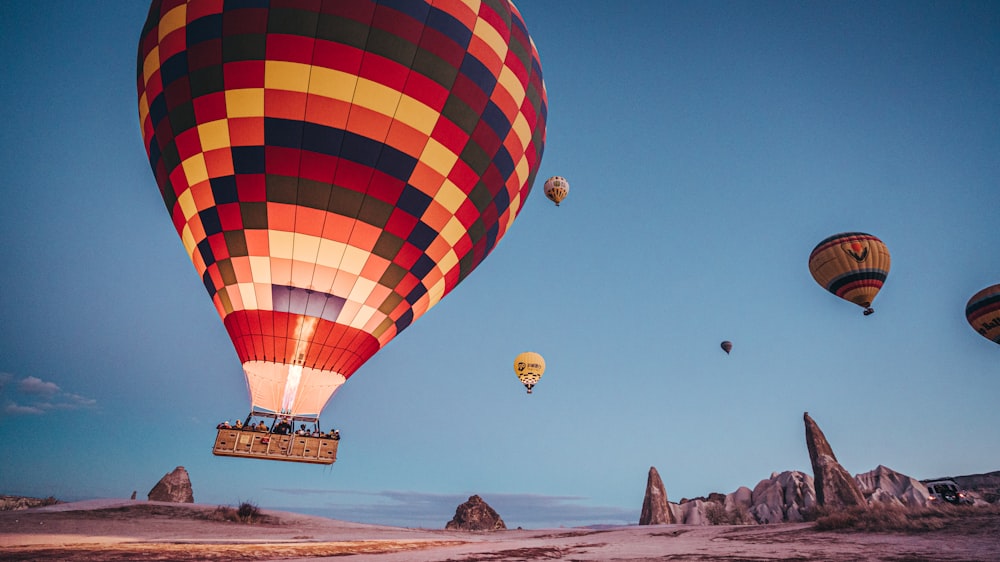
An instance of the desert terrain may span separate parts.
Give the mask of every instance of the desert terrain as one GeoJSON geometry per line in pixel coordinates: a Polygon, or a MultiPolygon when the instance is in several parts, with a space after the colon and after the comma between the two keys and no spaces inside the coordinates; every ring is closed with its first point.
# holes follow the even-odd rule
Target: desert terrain
{"type": "Polygon", "coordinates": [[[968,515],[951,519],[939,529],[916,532],[817,531],[813,523],[738,526],[663,525],[470,532],[403,528],[354,523],[277,511],[261,510],[262,519],[253,524],[216,520],[217,506],[126,500],[91,500],[0,513],[0,559],[8,561],[58,560],[78,562],[142,560],[171,561],[220,560],[268,561],[273,560],[317,561],[386,560],[421,562],[445,562],[555,560],[603,561],[686,560],[909,561],[1000,561],[1000,517],[996,510],[970,511],[968,515]]]}

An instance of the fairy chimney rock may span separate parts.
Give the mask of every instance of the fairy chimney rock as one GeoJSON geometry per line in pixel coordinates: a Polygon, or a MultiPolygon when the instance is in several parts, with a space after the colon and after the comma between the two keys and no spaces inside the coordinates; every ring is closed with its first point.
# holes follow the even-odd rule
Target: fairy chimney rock
{"type": "Polygon", "coordinates": [[[648,475],[647,484],[640,517],[639,521],[639,525],[646,525],[669,524],[675,522],[669,507],[667,495],[662,481],[655,467],[650,467],[648,475]]]}
{"type": "Polygon", "coordinates": [[[836,509],[854,506],[865,506],[867,503],[856,481],[838,462],[827,439],[814,420],[805,411],[804,416],[806,440],[813,471],[816,499],[819,505],[836,509]]]}
{"type": "Polygon", "coordinates": [[[454,518],[446,524],[446,529],[453,530],[483,531],[506,530],[506,525],[496,511],[477,495],[473,495],[464,503],[457,507],[454,518]]]}
{"type": "Polygon", "coordinates": [[[178,503],[194,503],[193,492],[189,476],[186,470],[183,466],[178,466],[171,472],[167,474],[152,488],[148,494],[148,501],[158,501],[178,503]]]}

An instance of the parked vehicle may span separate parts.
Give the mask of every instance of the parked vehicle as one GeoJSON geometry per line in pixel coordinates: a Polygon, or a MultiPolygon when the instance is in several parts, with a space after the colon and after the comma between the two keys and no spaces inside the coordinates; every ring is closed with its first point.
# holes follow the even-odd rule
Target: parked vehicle
{"type": "Polygon", "coordinates": [[[957,484],[952,480],[936,480],[938,481],[927,482],[926,484],[932,502],[945,502],[958,505],[956,504],[972,503],[972,498],[960,490],[957,484]]]}

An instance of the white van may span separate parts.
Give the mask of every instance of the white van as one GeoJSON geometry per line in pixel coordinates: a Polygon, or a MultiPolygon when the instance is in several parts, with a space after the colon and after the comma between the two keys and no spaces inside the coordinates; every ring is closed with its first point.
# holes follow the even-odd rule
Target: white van
{"type": "Polygon", "coordinates": [[[925,483],[930,495],[930,499],[932,503],[945,502],[953,504],[957,504],[972,503],[972,498],[961,491],[956,483],[952,480],[938,480],[925,483]]]}

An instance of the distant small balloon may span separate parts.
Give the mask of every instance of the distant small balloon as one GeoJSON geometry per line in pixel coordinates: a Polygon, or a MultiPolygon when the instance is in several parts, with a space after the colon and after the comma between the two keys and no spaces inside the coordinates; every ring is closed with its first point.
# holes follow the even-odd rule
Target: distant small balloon
{"type": "Polygon", "coordinates": [[[720,346],[728,355],[732,349],[733,345],[732,342],[728,341],[725,341],[721,342],[720,346]]]}
{"type": "Polygon", "coordinates": [[[966,315],[968,323],[982,336],[1000,345],[1000,283],[986,288],[973,295],[969,300],[966,307],[966,315]]]}
{"type": "Polygon", "coordinates": [[[560,203],[567,195],[569,190],[569,183],[564,177],[558,176],[553,176],[546,181],[543,187],[544,191],[546,197],[555,203],[558,207],[560,203]]]}
{"type": "Polygon", "coordinates": [[[540,354],[533,352],[522,352],[515,358],[513,366],[515,374],[526,388],[528,394],[532,393],[533,386],[537,383],[544,373],[546,367],[544,358],[540,354]]]}

